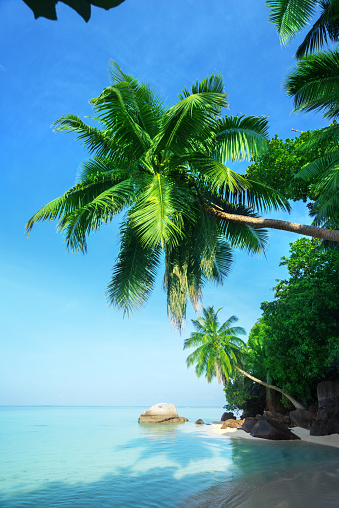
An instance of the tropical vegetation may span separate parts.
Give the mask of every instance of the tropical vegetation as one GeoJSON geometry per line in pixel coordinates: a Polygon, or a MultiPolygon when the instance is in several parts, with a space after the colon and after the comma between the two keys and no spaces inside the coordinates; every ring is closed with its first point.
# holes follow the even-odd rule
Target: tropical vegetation
{"type": "Polygon", "coordinates": [[[339,153],[338,148],[339,128],[336,122],[338,117],[339,93],[338,84],[339,52],[336,48],[325,51],[315,52],[329,42],[339,42],[339,0],[266,0],[270,11],[270,19],[277,27],[282,42],[286,43],[311,21],[312,17],[318,12],[319,17],[314,24],[299,47],[296,56],[301,59],[296,66],[289,74],[285,83],[285,90],[294,100],[295,111],[304,112],[322,112],[324,116],[334,122],[328,127],[317,131],[308,139],[298,147],[299,154],[315,153],[320,145],[324,149],[324,153],[309,162],[297,173],[296,177],[312,184],[314,202],[311,207],[311,214],[314,218],[313,224],[318,225],[334,226],[338,224],[339,216],[339,153]]]}
{"type": "Polygon", "coordinates": [[[325,118],[330,118],[333,122],[330,126],[318,131],[299,147],[299,153],[306,153],[313,150],[318,146],[325,147],[325,152],[320,156],[303,167],[296,176],[307,181],[313,180],[313,194],[315,201],[311,209],[311,213],[314,217],[314,224],[319,225],[331,220],[337,223],[339,219],[339,128],[337,121],[339,113],[339,89],[337,84],[339,68],[339,52],[335,50],[328,51],[308,56],[300,61],[297,67],[291,72],[286,81],[285,87],[287,92],[294,100],[295,110],[304,112],[313,111],[322,111],[325,118]]]}
{"type": "MultiPolygon", "coordinates": [[[[250,358],[250,372],[270,379],[299,400],[306,406],[316,400],[316,388],[318,383],[326,379],[337,379],[339,375],[339,254],[338,249],[320,249],[319,241],[302,238],[291,244],[290,257],[282,257],[281,264],[288,268],[288,278],[279,281],[274,289],[274,301],[262,303],[263,314],[250,332],[247,345],[250,358]]],[[[247,410],[251,403],[252,387],[237,380],[234,384],[226,385],[225,390],[226,397],[231,409],[239,408],[247,410]]]]}
{"type": "Polygon", "coordinates": [[[213,75],[192,85],[192,90],[184,89],[175,105],[167,109],[149,86],[122,72],[116,63],[112,62],[110,72],[112,85],[104,89],[100,96],[91,100],[100,128],[88,124],[71,114],[57,120],[54,125],[56,130],[75,133],[93,157],[84,162],[78,178],[78,183],[64,194],[46,205],[29,220],[26,227],[29,234],[35,222],[58,219],[58,230],[64,234],[67,247],[73,251],[86,252],[88,235],[119,216],[122,220],[120,250],[107,291],[108,302],[127,312],[137,309],[146,302],[154,286],[157,274],[164,259],[164,287],[167,293],[168,311],[174,323],[180,327],[185,317],[188,299],[198,309],[203,286],[207,280],[221,283],[227,274],[232,260],[232,248],[246,249],[251,254],[261,254],[264,250],[267,238],[266,226],[339,241],[339,232],[315,227],[258,217],[257,212],[291,209],[287,199],[269,187],[238,174],[227,164],[263,152],[267,146],[267,118],[250,116],[222,116],[222,111],[228,104],[221,75],[213,75]]]}
{"type": "Polygon", "coordinates": [[[247,347],[239,336],[247,334],[242,327],[233,326],[239,319],[235,316],[231,316],[228,320],[221,324],[219,323],[218,314],[221,309],[220,307],[216,312],[213,307],[203,308],[203,316],[192,321],[194,327],[196,331],[192,332],[189,338],[184,341],[184,349],[197,347],[187,358],[186,362],[188,367],[195,364],[195,372],[198,377],[204,374],[209,383],[215,376],[219,383],[226,383],[235,378],[236,374],[240,374],[259,384],[282,393],[287,398],[288,398],[297,409],[303,408],[302,404],[281,389],[257,378],[242,368],[246,363],[250,366],[251,362],[256,361],[255,356],[260,346],[253,341],[252,347],[247,347]]]}
{"type": "Polygon", "coordinates": [[[338,0],[265,0],[269,9],[271,22],[276,25],[280,39],[283,44],[287,44],[293,37],[310,23],[315,16],[318,16],[298,48],[296,55],[298,59],[310,53],[317,51],[329,42],[337,42],[339,39],[339,4],[338,0]]]}

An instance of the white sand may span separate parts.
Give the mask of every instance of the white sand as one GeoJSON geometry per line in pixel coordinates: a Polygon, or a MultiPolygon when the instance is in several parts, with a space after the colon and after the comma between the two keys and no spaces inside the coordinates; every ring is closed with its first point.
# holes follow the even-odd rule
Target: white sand
{"type": "MultiPolygon", "coordinates": [[[[339,434],[334,434],[326,436],[311,436],[309,430],[304,429],[299,427],[295,427],[290,430],[299,437],[302,441],[317,444],[335,447],[339,448],[339,434]]],[[[262,441],[262,439],[254,437],[242,430],[235,429],[233,428],[221,429],[222,424],[212,424],[212,432],[221,435],[225,435],[225,437],[234,438],[241,438],[253,440],[258,440],[262,441]]]]}

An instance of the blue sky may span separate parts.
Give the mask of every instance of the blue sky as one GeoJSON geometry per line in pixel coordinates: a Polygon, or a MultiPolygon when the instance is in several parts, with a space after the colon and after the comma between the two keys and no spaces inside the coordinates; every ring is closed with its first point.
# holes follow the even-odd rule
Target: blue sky
{"type": "MultiPolygon", "coordinates": [[[[0,238],[0,305],[1,311],[0,404],[103,405],[151,405],[158,402],[169,402],[179,405],[224,405],[223,389],[215,382],[208,384],[204,378],[197,379],[192,368],[187,370],[185,360],[188,353],[182,351],[183,341],[192,330],[191,320],[196,315],[189,309],[186,329],[181,336],[172,329],[166,313],[166,302],[160,281],[146,308],[127,319],[107,305],[104,294],[118,250],[118,221],[90,237],[87,256],[67,253],[54,223],[37,224],[28,240],[24,232],[25,223],[39,208],[74,184],[77,168],[87,154],[72,135],[52,132],[51,123],[68,112],[82,117],[93,113],[87,100],[97,96],[108,84],[108,63],[112,58],[127,72],[150,83],[171,106],[182,89],[214,72],[222,72],[232,114],[268,115],[271,136],[292,137],[291,128],[304,130],[325,126],[321,116],[291,114],[292,102],[283,92],[282,82],[292,64],[297,41],[287,48],[281,48],[275,29],[269,22],[264,0],[235,2],[220,0],[127,1],[109,12],[93,7],[91,20],[87,24],[65,4],[57,4],[58,22],[42,19],[34,20],[32,12],[21,0],[13,0],[0,3],[1,35],[0,82],[2,102],[1,126],[2,148],[0,238]]],[[[229,278],[222,287],[207,286],[204,292],[204,304],[223,308],[219,316],[225,320],[235,313],[240,323],[248,332],[260,315],[260,302],[271,299],[275,279],[285,277],[284,269],[279,266],[280,257],[288,253],[289,243],[297,238],[295,234],[272,231],[266,259],[253,258],[243,253],[236,253],[236,260],[229,278]]],[[[295,222],[310,222],[305,207],[298,203],[289,218],[295,222]]]]}

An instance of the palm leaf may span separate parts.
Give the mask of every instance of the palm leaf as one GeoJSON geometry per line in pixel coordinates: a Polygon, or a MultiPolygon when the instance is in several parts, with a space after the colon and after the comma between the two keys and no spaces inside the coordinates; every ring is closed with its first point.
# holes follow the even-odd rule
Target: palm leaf
{"type": "Polygon", "coordinates": [[[227,107],[226,94],[218,92],[210,91],[198,93],[193,93],[189,95],[185,92],[180,96],[181,100],[173,106],[167,110],[163,117],[163,122],[161,130],[157,139],[157,150],[164,150],[176,153],[180,153],[185,150],[198,138],[202,139],[207,127],[213,128],[213,120],[222,107],[227,107]]]}
{"type": "Polygon", "coordinates": [[[158,246],[152,248],[143,246],[136,235],[134,230],[128,222],[121,229],[121,247],[113,272],[111,280],[107,288],[106,294],[109,303],[119,309],[121,309],[127,314],[131,311],[139,310],[147,301],[153,289],[159,264],[161,257],[161,248],[158,246]]]}
{"type": "Polygon", "coordinates": [[[316,111],[323,111],[323,116],[327,118],[333,118],[339,115],[339,52],[336,50],[329,50],[329,51],[307,56],[301,59],[296,67],[289,75],[285,83],[285,89],[288,95],[294,98],[295,111],[301,111],[305,112],[316,111]]]}
{"type": "Polygon", "coordinates": [[[266,3],[270,12],[270,21],[276,25],[280,39],[283,44],[287,44],[301,29],[305,27],[312,17],[319,2],[315,0],[266,0],[266,3]]]}
{"type": "Polygon", "coordinates": [[[192,200],[187,192],[186,187],[181,187],[179,183],[174,181],[168,176],[157,173],[157,174],[145,177],[145,190],[131,212],[130,215],[131,222],[143,244],[153,246],[160,243],[164,249],[165,244],[171,246],[177,245],[183,237],[182,226],[183,217],[190,220],[194,220],[194,214],[191,206],[192,200]]]}
{"type": "Polygon", "coordinates": [[[216,147],[212,154],[216,159],[224,163],[228,161],[238,161],[246,159],[250,160],[253,155],[257,156],[266,152],[268,144],[268,127],[267,118],[262,116],[226,116],[225,118],[217,120],[215,129],[216,141],[216,147]]]}
{"type": "Polygon", "coordinates": [[[320,49],[323,45],[327,44],[329,38],[333,43],[338,41],[339,26],[338,22],[339,18],[339,12],[338,10],[339,4],[337,0],[324,0],[320,2],[321,8],[321,13],[318,19],[313,25],[298,48],[296,55],[297,58],[301,58],[320,49]]]}

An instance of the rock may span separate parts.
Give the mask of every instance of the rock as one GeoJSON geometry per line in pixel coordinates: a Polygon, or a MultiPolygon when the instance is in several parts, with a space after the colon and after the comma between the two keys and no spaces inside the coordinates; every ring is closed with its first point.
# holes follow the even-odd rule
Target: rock
{"type": "Polygon", "coordinates": [[[317,417],[318,407],[318,402],[313,402],[309,407],[309,411],[311,415],[311,416],[315,421],[317,417]]]}
{"type": "Polygon", "coordinates": [[[314,421],[310,413],[310,412],[305,409],[296,409],[298,410],[291,411],[289,415],[292,424],[305,429],[310,429],[313,422],[314,421]]]}
{"type": "Polygon", "coordinates": [[[324,381],[318,384],[317,389],[317,393],[319,409],[323,407],[334,408],[339,409],[339,382],[324,381]]]}
{"type": "Polygon", "coordinates": [[[276,421],[279,423],[289,423],[289,418],[282,414],[274,411],[265,411],[263,416],[267,418],[271,418],[271,419],[276,421]]]}
{"type": "Polygon", "coordinates": [[[310,435],[315,436],[322,436],[329,435],[329,430],[327,426],[327,424],[320,420],[315,420],[317,421],[314,421],[310,430],[310,435]]]}
{"type": "Polygon", "coordinates": [[[254,425],[259,421],[258,418],[250,417],[246,417],[248,418],[245,418],[241,429],[248,433],[250,433],[251,432],[254,425]]]}
{"type": "Polygon", "coordinates": [[[241,429],[243,424],[244,420],[241,420],[229,419],[225,421],[221,427],[221,429],[232,428],[241,429]]]}
{"type": "Polygon", "coordinates": [[[318,384],[317,388],[318,404],[318,408],[316,421],[313,423],[310,434],[318,436],[339,433],[339,381],[335,382],[329,381],[325,381],[318,384]]]}
{"type": "Polygon", "coordinates": [[[163,403],[158,403],[142,413],[138,419],[139,423],[182,423],[188,421],[188,419],[183,417],[179,417],[176,409],[173,404],[163,403]]]}
{"type": "Polygon", "coordinates": [[[199,420],[195,421],[195,424],[201,425],[205,423],[204,422],[202,419],[197,419],[199,420]]]}
{"type": "Polygon", "coordinates": [[[253,427],[250,433],[251,436],[265,439],[276,440],[299,440],[300,438],[294,434],[288,429],[286,425],[277,422],[271,419],[259,419],[253,427]]]}
{"type": "Polygon", "coordinates": [[[234,414],[231,412],[224,412],[221,418],[221,421],[225,421],[229,419],[234,419],[234,414]]]}
{"type": "Polygon", "coordinates": [[[338,409],[328,421],[327,424],[329,432],[329,434],[339,433],[339,411],[338,409]]]}

